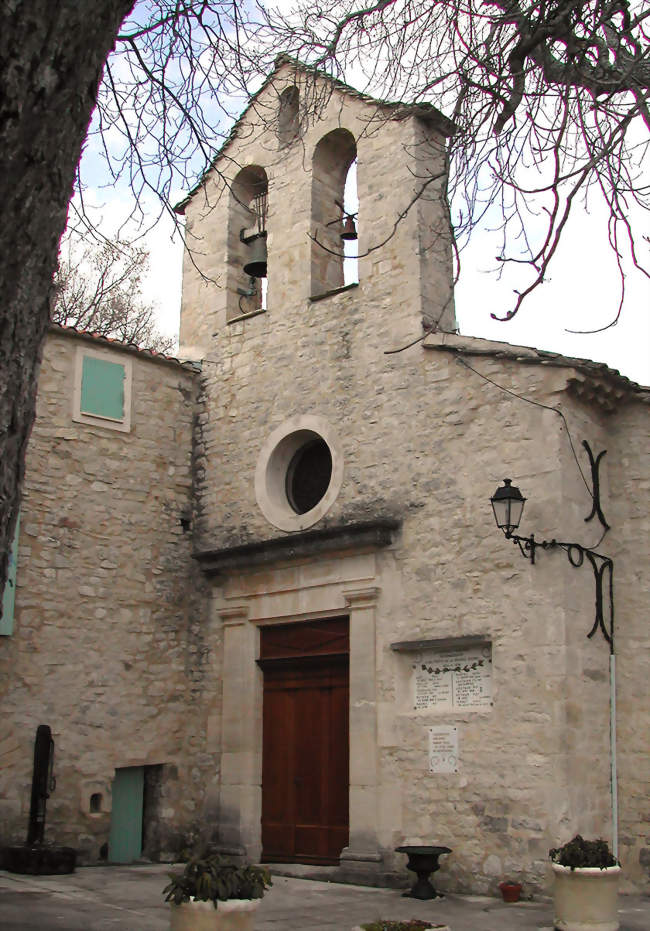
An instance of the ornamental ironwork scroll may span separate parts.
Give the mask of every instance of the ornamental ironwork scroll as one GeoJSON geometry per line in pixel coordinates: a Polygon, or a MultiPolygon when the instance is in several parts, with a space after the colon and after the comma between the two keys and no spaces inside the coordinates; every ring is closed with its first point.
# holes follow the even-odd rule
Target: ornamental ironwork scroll
{"type": "Polygon", "coordinates": [[[600,502],[600,488],[599,469],[601,460],[606,454],[607,450],[602,450],[595,459],[588,442],[584,439],[582,444],[586,451],[589,458],[591,471],[592,487],[591,493],[592,501],[592,508],[591,513],[584,519],[586,523],[592,520],[594,516],[597,516],[603,527],[605,532],[609,530],[610,526],[605,519],[600,502]]]}
{"type": "MultiPolygon", "coordinates": [[[[613,561],[610,557],[575,542],[564,542],[553,539],[549,541],[537,541],[532,533],[528,538],[507,532],[506,538],[511,539],[519,548],[523,556],[534,564],[536,549],[561,549],[566,552],[570,564],[575,568],[581,568],[586,558],[593,570],[595,583],[595,618],[587,637],[591,638],[600,630],[610,649],[610,653],[614,654],[614,605],[613,582],[613,561]]],[[[590,461],[592,486],[590,493],[592,500],[591,513],[585,518],[585,522],[590,522],[596,515],[604,529],[603,536],[609,529],[600,501],[600,486],[599,469],[601,461],[607,451],[603,450],[595,457],[587,441],[582,442],[590,461]]]]}

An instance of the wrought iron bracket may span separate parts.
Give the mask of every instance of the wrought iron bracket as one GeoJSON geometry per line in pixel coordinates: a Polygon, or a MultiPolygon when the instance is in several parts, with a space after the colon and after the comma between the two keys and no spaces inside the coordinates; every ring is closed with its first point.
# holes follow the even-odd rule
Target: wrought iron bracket
{"type": "Polygon", "coordinates": [[[595,458],[587,441],[584,439],[582,444],[586,451],[589,459],[591,471],[592,485],[591,498],[592,496],[592,509],[590,513],[584,520],[588,522],[592,520],[594,516],[597,516],[605,531],[609,530],[610,526],[607,522],[603,513],[600,501],[600,486],[599,471],[600,463],[607,451],[603,449],[595,458]]]}
{"type": "Polygon", "coordinates": [[[610,652],[614,653],[614,612],[613,589],[613,559],[574,542],[570,543],[554,540],[536,541],[533,534],[528,537],[505,533],[505,537],[517,545],[522,555],[534,564],[536,550],[540,548],[544,550],[561,549],[566,552],[569,562],[575,568],[580,568],[587,559],[593,570],[595,583],[595,620],[587,636],[591,639],[599,629],[610,648],[610,652]]]}
{"type": "Polygon", "coordinates": [[[510,540],[518,546],[522,555],[525,558],[530,559],[531,563],[535,564],[535,551],[538,546],[545,545],[537,542],[532,534],[528,537],[524,537],[504,531],[505,538],[510,540]]]}
{"type": "MultiPolygon", "coordinates": [[[[517,545],[522,555],[535,564],[535,551],[539,548],[546,550],[555,548],[564,550],[571,565],[575,568],[580,568],[587,559],[593,570],[595,582],[595,620],[587,636],[591,639],[599,629],[610,648],[610,652],[614,654],[614,611],[613,588],[613,560],[609,557],[576,543],[561,542],[554,539],[537,542],[532,534],[526,538],[503,530],[505,537],[517,545]],[[603,607],[607,601],[607,608],[603,607]]],[[[606,450],[602,451],[595,457],[587,441],[582,444],[588,454],[591,470],[592,488],[590,492],[592,500],[592,511],[585,519],[585,523],[597,516],[606,533],[609,527],[602,510],[600,499],[599,467],[606,450]]]]}

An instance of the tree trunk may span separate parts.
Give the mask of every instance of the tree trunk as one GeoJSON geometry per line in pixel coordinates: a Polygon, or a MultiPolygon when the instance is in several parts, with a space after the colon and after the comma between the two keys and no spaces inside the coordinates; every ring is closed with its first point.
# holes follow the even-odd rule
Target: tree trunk
{"type": "Polygon", "coordinates": [[[57,260],[58,244],[65,225],[77,165],[95,101],[103,66],[116,38],[120,24],[134,3],[128,0],[3,0],[0,36],[0,86],[3,92],[0,104],[0,198],[0,390],[0,593],[6,580],[7,560],[19,505],[26,447],[34,416],[38,370],[49,317],[49,291],[57,260]]]}

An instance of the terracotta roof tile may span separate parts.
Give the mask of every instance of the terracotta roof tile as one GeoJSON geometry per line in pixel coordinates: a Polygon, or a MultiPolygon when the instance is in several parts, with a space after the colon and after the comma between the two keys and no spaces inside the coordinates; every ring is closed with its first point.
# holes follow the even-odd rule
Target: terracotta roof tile
{"type": "Polygon", "coordinates": [[[197,372],[201,370],[200,362],[196,361],[183,361],[174,356],[159,352],[153,349],[140,347],[133,343],[128,343],[112,337],[105,336],[93,331],[85,330],[72,326],[65,326],[55,323],[50,323],[50,332],[69,335],[117,350],[127,352],[156,361],[174,364],[184,369],[197,372]]]}

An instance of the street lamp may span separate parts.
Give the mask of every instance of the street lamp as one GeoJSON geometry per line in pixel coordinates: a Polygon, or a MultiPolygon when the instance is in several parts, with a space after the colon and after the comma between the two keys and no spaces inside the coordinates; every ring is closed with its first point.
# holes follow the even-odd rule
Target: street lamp
{"type": "Polygon", "coordinates": [[[511,539],[521,520],[526,499],[522,496],[518,487],[512,485],[510,478],[504,478],[504,484],[497,489],[491,499],[490,498],[497,526],[502,529],[507,539],[511,539]]]}

